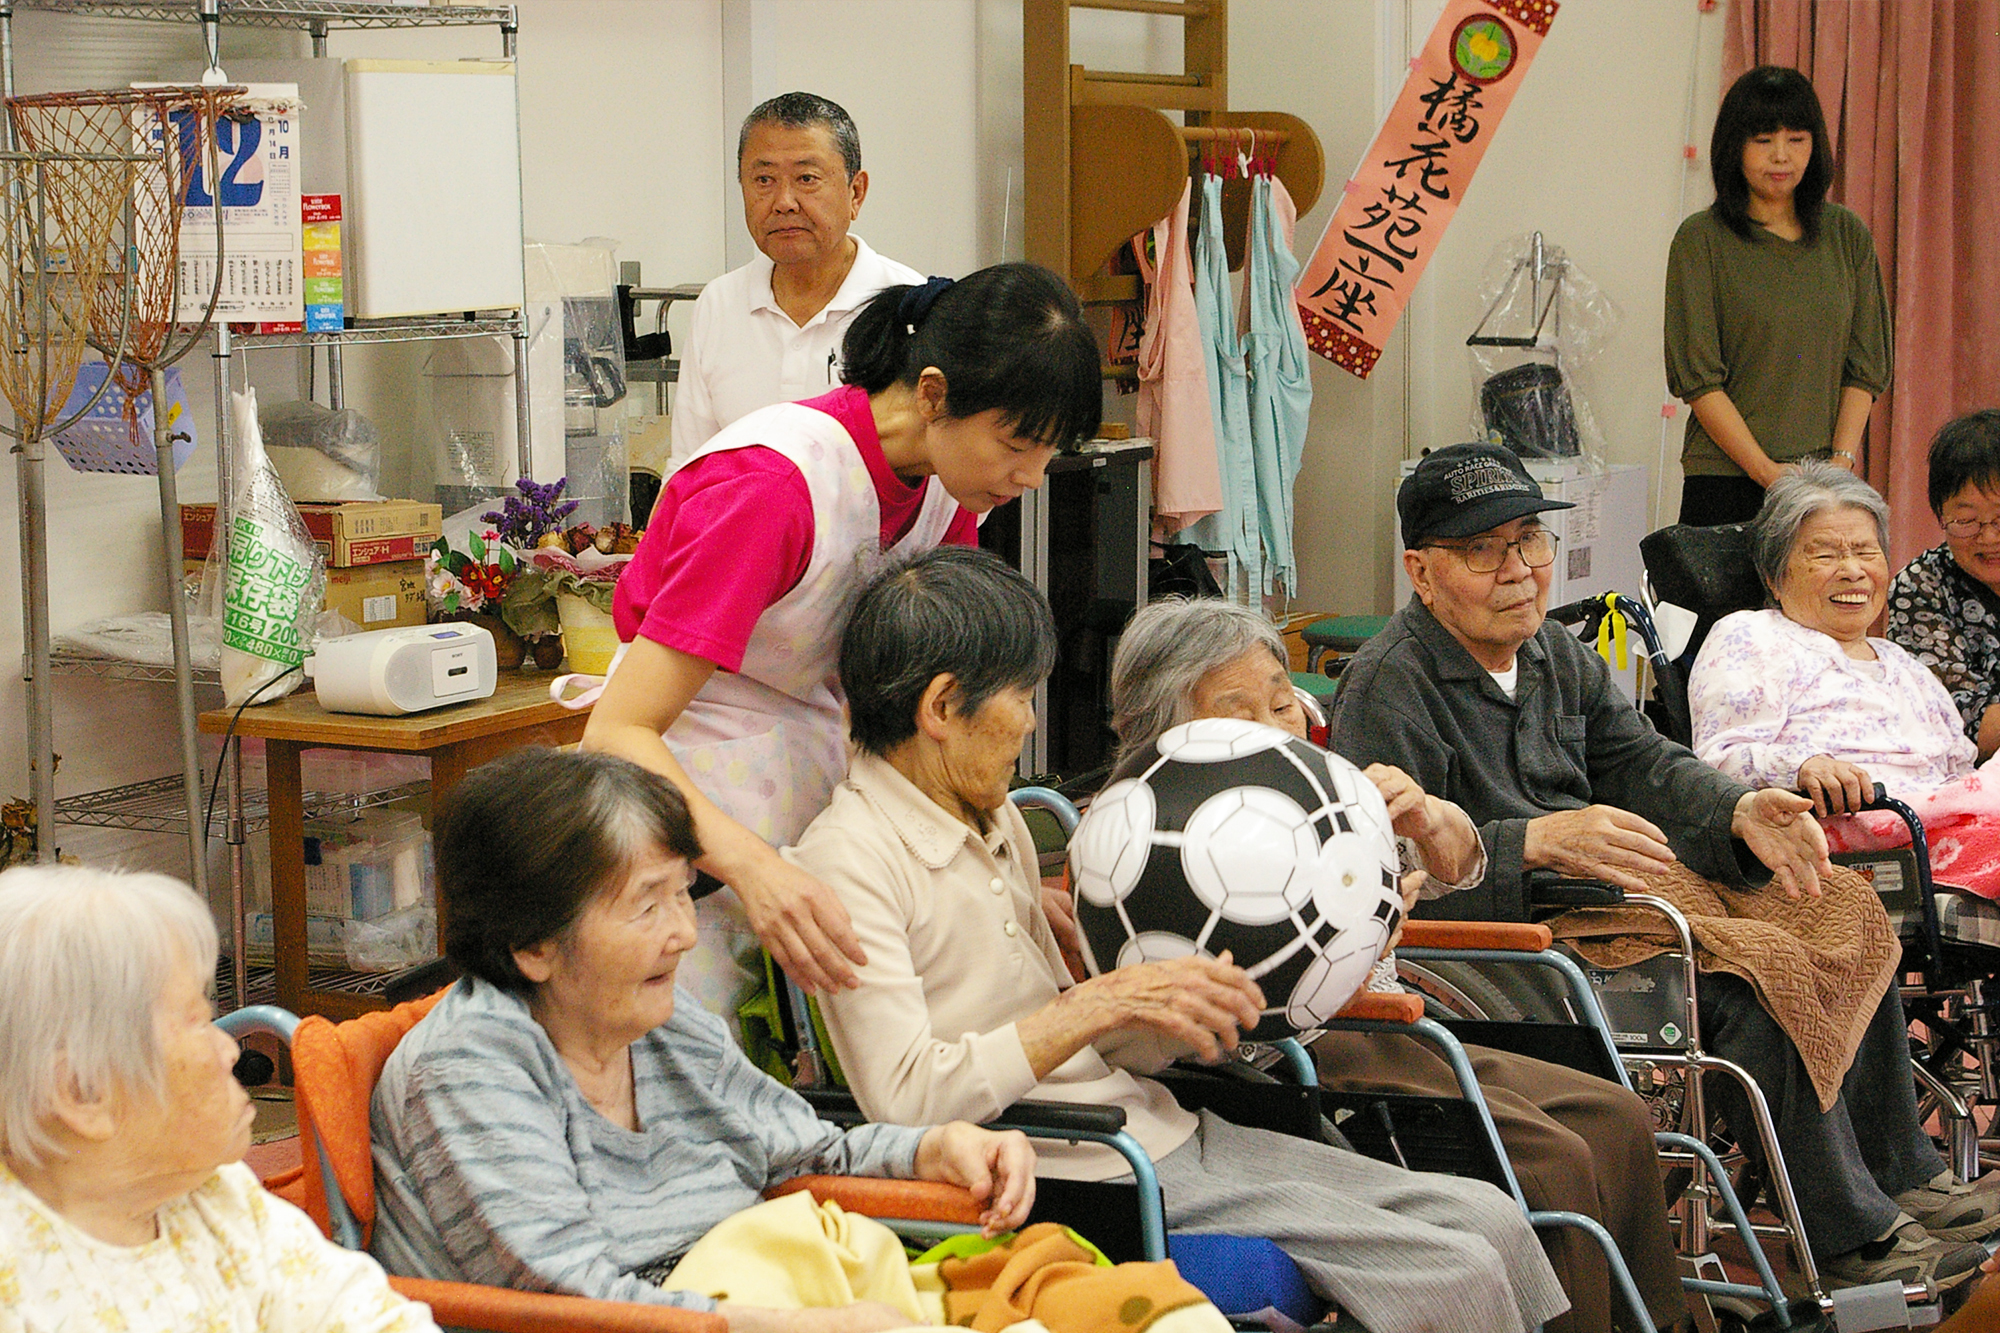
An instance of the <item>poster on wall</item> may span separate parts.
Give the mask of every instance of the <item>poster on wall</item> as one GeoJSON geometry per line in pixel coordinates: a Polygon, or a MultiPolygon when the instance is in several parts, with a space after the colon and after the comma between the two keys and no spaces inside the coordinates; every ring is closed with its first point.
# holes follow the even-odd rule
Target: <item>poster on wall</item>
{"type": "Polygon", "coordinates": [[[1440,240],[1559,8],[1555,0],[1449,0],[1386,120],[1355,173],[1296,286],[1294,293],[1309,347],[1362,379],[1369,375],[1440,240]]]}

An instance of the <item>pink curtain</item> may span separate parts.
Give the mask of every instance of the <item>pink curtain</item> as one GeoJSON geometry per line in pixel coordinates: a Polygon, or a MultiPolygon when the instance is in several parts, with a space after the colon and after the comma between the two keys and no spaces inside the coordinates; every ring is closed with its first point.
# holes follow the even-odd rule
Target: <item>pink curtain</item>
{"type": "Polygon", "coordinates": [[[1797,67],[1812,80],[1827,117],[1838,167],[1830,197],[1856,212],[1871,230],[1879,254],[1895,327],[1895,378],[1871,417],[1865,474],[1890,502],[1892,555],[1897,567],[1940,538],[1926,498],[1926,451],[1931,434],[1948,419],[1978,407],[2000,406],[2000,173],[1992,165],[2000,135],[2000,0],[1732,0],[1724,49],[1723,87],[1755,64],[1797,67]]]}

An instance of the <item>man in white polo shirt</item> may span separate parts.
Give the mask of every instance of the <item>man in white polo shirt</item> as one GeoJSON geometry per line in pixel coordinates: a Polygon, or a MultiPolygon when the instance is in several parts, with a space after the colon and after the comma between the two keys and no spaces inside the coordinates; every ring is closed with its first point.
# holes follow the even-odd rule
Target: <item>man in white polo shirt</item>
{"type": "Polygon", "coordinates": [[[761,254],[755,260],[708,283],[695,305],[672,412],[673,456],[682,460],[724,427],[759,407],[818,395],[840,385],[840,344],[853,317],[872,295],[887,285],[923,283],[924,275],[877,254],[848,228],[860,211],[868,189],[855,122],[841,106],[812,94],[794,91],[759,104],[746,119],[739,135],[739,177],[747,226],[761,254]]]}

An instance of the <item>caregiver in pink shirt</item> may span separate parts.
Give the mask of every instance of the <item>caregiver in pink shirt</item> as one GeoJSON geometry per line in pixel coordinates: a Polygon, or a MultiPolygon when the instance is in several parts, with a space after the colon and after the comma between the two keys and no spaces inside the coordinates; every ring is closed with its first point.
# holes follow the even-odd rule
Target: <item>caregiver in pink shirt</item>
{"type": "Polygon", "coordinates": [[[731,1009],[759,979],[758,942],[808,990],[852,985],[864,955],[845,912],[827,886],[776,856],[823,808],[847,765],[835,656],[850,600],[887,555],[975,541],[978,516],[1040,485],[1050,456],[1094,436],[1102,408],[1097,349],[1075,297],[1055,275],[1034,265],[1006,263],[951,281],[885,288],[861,312],[843,340],[843,387],[819,398],[755,411],[719,433],[668,481],[646,536],[619,586],[613,615],[624,647],[586,728],[583,746],[618,753],[669,778],[687,797],[705,855],[697,866],[734,890],[701,900],[701,941],[680,974],[710,1009],[731,1009]]]}

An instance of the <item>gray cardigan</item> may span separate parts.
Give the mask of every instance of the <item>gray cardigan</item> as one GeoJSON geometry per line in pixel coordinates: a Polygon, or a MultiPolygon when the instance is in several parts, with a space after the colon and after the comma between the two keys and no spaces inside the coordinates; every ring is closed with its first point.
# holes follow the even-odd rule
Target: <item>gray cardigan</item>
{"type": "Polygon", "coordinates": [[[638,1133],[610,1123],[591,1107],[523,999],[470,976],[460,981],[396,1047],[376,1087],[370,1113],[379,1210],[371,1250],[391,1274],[568,1293],[604,1299],[714,1309],[707,1295],[662,1289],[649,1280],[721,1220],[759,1201],[762,1189],[794,1176],[813,1173],[909,1178],[924,1129],[869,1124],[846,1132],[818,1119],[805,1100],[755,1068],[730,1041],[723,1024],[682,989],[672,1018],[631,1046],[638,1133]]]}
{"type": "Polygon", "coordinates": [[[1490,864],[1480,887],[1419,905],[1418,915],[1439,919],[1525,921],[1529,913],[1522,858],[1527,823],[1540,815],[1599,803],[1625,809],[1659,825],[1679,858],[1697,873],[1737,888],[1761,887],[1770,874],[1730,832],[1735,804],[1750,789],[1701,762],[1691,751],[1660,736],[1615,685],[1603,660],[1558,625],[1548,621],[1517,651],[1518,680],[1513,701],[1415,596],[1346,667],[1332,720],[1333,749],[1357,764],[1386,763],[1404,769],[1428,792],[1461,805],[1479,828],[1490,864]]]}

